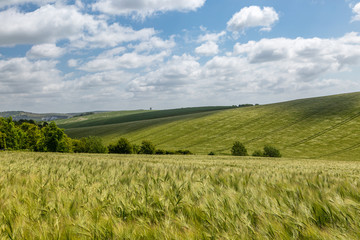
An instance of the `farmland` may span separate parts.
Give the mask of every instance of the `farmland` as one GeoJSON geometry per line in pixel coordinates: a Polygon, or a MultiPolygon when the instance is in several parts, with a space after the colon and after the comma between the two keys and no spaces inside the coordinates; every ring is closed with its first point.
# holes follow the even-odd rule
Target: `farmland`
{"type": "Polygon", "coordinates": [[[80,137],[92,135],[100,136],[107,143],[115,142],[119,137],[127,137],[131,142],[139,144],[144,139],[152,141],[159,148],[174,150],[179,149],[187,149],[197,154],[207,154],[211,151],[220,155],[229,154],[229,150],[234,141],[239,141],[245,144],[250,153],[261,148],[267,144],[272,144],[279,148],[283,156],[294,158],[325,159],[345,159],[360,160],[360,141],[358,137],[358,129],[360,129],[360,93],[352,93],[338,95],[298,100],[273,104],[241,108],[226,109],[208,112],[200,112],[183,115],[179,114],[171,117],[159,117],[155,119],[148,119],[133,121],[124,120],[120,122],[112,118],[108,123],[100,122],[95,124],[94,120],[88,123],[84,122],[80,125],[66,125],[59,122],[59,126],[65,128],[67,134],[71,137],[80,137]]]}
{"type": "Polygon", "coordinates": [[[171,156],[70,154],[15,152],[0,152],[0,238],[7,239],[182,239],[358,239],[360,235],[360,163],[355,161],[249,158],[218,156],[171,156]]]}

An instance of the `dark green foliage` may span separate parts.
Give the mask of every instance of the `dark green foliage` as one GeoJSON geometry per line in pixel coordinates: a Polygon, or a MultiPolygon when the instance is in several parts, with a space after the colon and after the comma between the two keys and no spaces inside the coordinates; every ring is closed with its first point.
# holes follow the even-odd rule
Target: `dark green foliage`
{"type": "Polygon", "coordinates": [[[192,152],[188,150],[177,150],[176,152],[175,150],[175,154],[182,155],[192,155],[192,152]]]}
{"type": "Polygon", "coordinates": [[[5,138],[5,143],[1,144],[4,145],[6,149],[15,150],[22,149],[23,147],[23,143],[22,139],[23,135],[23,131],[18,127],[15,124],[12,119],[12,117],[7,117],[9,118],[0,118],[0,132],[3,132],[2,137],[5,138]]]}
{"type": "Polygon", "coordinates": [[[263,156],[266,157],[275,157],[280,158],[281,156],[280,151],[274,147],[272,146],[267,145],[267,146],[264,147],[264,151],[263,156]]]}
{"type": "Polygon", "coordinates": [[[0,133],[0,150],[2,150],[6,149],[6,134],[1,132],[0,133]]]}
{"type": "Polygon", "coordinates": [[[40,150],[48,152],[71,152],[72,150],[72,143],[71,139],[67,137],[67,136],[62,129],[58,128],[54,122],[51,122],[49,125],[43,128],[42,129],[43,136],[42,140],[40,144],[40,150]]]}
{"type": "Polygon", "coordinates": [[[253,152],[252,156],[259,157],[276,157],[280,158],[281,156],[280,152],[279,150],[272,146],[266,145],[263,151],[257,150],[253,152]]]}
{"type": "Polygon", "coordinates": [[[140,153],[143,154],[154,154],[155,152],[155,147],[153,143],[149,141],[145,140],[143,140],[140,149],[140,153]]]}
{"type": "Polygon", "coordinates": [[[247,150],[243,144],[238,141],[235,141],[233,145],[231,151],[232,155],[237,156],[248,156],[247,150]]]}
{"type": "Polygon", "coordinates": [[[162,149],[156,149],[155,154],[158,155],[165,155],[166,153],[166,151],[162,149]]]}
{"type": "Polygon", "coordinates": [[[79,153],[106,153],[107,151],[107,147],[105,146],[104,145],[101,138],[100,137],[90,136],[89,137],[85,137],[78,140],[73,140],[73,151],[79,153]]]}
{"type": "Polygon", "coordinates": [[[260,150],[255,150],[252,155],[252,156],[257,157],[263,157],[263,152],[260,150]]]}
{"type": "Polygon", "coordinates": [[[133,152],[133,147],[130,143],[126,138],[120,138],[116,144],[114,145],[109,145],[108,148],[109,153],[127,154],[132,154],[133,152]]]}
{"type": "Polygon", "coordinates": [[[208,155],[215,155],[215,153],[211,151],[208,155]]]}
{"type": "Polygon", "coordinates": [[[72,142],[70,138],[66,135],[62,129],[58,128],[54,122],[49,124],[37,125],[34,121],[30,120],[22,120],[15,123],[10,116],[9,118],[0,118],[0,149],[16,150],[25,149],[33,151],[60,152],[72,152],[72,142]]]}
{"type": "Polygon", "coordinates": [[[29,121],[24,121],[21,125],[20,127],[23,132],[24,132],[23,137],[23,148],[26,149],[33,151],[40,151],[41,149],[41,141],[43,137],[42,133],[38,126],[37,127],[36,123],[32,123],[29,121]]]}
{"type": "Polygon", "coordinates": [[[166,151],[166,155],[174,155],[176,153],[174,151],[168,150],[166,151]]]}
{"type": "Polygon", "coordinates": [[[135,154],[140,154],[140,146],[136,144],[132,144],[133,152],[135,154]]]}

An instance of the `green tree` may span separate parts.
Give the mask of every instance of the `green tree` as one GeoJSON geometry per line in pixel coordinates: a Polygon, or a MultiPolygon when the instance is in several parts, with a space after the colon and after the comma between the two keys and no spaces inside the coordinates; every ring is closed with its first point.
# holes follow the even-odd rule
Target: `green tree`
{"type": "Polygon", "coordinates": [[[99,137],[94,136],[90,136],[88,137],[84,137],[79,140],[75,141],[73,139],[73,142],[74,152],[93,153],[106,153],[107,151],[107,147],[105,146],[104,145],[101,138],[99,137]]]}
{"type": "Polygon", "coordinates": [[[17,150],[22,148],[23,146],[23,133],[21,129],[17,127],[13,121],[12,117],[8,117],[10,118],[0,118],[0,132],[1,132],[6,135],[5,136],[5,144],[7,149],[17,150]]]}
{"type": "Polygon", "coordinates": [[[153,143],[149,141],[145,140],[143,140],[140,149],[140,153],[143,154],[154,154],[156,149],[153,143]]]}
{"type": "Polygon", "coordinates": [[[43,138],[41,139],[40,148],[41,151],[52,152],[71,152],[72,150],[72,142],[70,138],[66,135],[62,129],[58,128],[54,122],[51,122],[51,123],[44,127],[42,129],[43,138]]]}
{"type": "Polygon", "coordinates": [[[1,132],[0,133],[0,150],[5,150],[6,148],[6,134],[1,132]]]}
{"type": "Polygon", "coordinates": [[[23,138],[23,148],[28,149],[34,151],[39,151],[40,149],[40,144],[42,137],[42,136],[41,132],[39,128],[35,123],[23,122],[20,127],[24,133],[23,138]]]}
{"type": "Polygon", "coordinates": [[[112,145],[112,144],[108,146],[108,149],[109,153],[127,154],[129,154],[133,153],[133,148],[129,141],[125,138],[120,138],[116,144],[112,145]]]}
{"type": "Polygon", "coordinates": [[[274,147],[269,145],[267,145],[264,147],[264,151],[263,156],[266,157],[275,157],[280,158],[281,156],[280,151],[274,147]]]}
{"type": "Polygon", "coordinates": [[[232,147],[231,151],[232,155],[237,156],[248,156],[247,150],[243,144],[238,141],[235,141],[232,147]]]}

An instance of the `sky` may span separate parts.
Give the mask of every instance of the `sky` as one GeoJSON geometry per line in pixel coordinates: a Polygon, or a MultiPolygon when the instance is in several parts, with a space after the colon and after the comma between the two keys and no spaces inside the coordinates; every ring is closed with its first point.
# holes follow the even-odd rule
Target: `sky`
{"type": "Polygon", "coordinates": [[[163,109],[202,106],[275,103],[288,100],[350,92],[360,91],[360,1],[350,0],[130,0],[0,0],[0,111],[13,111],[18,110],[42,113],[49,112],[82,112],[100,110],[163,109]]]}

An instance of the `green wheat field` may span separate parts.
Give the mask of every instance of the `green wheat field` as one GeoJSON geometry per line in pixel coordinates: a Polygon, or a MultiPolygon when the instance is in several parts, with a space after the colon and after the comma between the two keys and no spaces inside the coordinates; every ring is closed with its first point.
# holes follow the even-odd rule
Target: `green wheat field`
{"type": "Polygon", "coordinates": [[[360,162],[352,161],[253,158],[249,157],[209,156],[102,155],[16,152],[0,152],[0,239],[7,239],[360,239],[360,162]]]}

